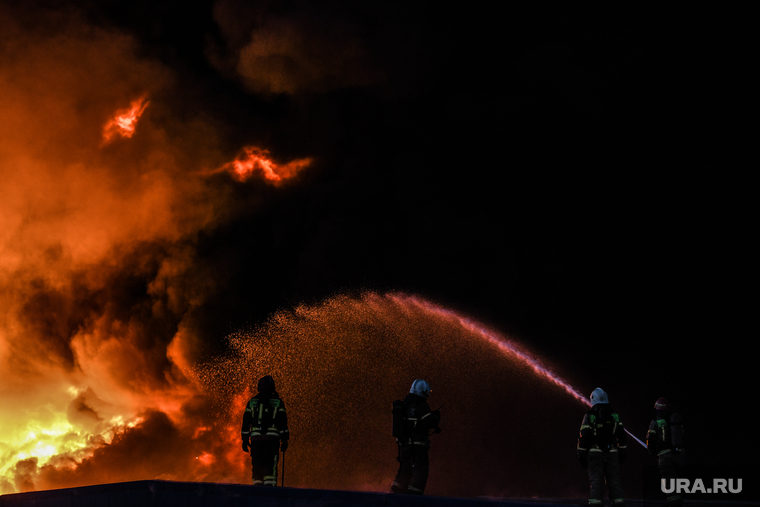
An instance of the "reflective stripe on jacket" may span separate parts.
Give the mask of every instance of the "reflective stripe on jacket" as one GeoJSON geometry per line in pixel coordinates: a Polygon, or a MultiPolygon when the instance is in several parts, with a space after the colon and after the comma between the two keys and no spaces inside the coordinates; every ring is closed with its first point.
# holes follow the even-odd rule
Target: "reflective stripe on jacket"
{"type": "Polygon", "coordinates": [[[250,399],[245,408],[241,430],[241,436],[244,440],[248,438],[277,438],[284,441],[289,439],[289,431],[287,423],[287,415],[284,402],[276,393],[267,395],[261,393],[250,399]]]}
{"type": "MultiPolygon", "coordinates": [[[[598,404],[585,414],[580,427],[580,433],[577,446],[577,453],[594,452],[604,452],[597,443],[597,431],[604,426],[598,419],[599,415],[598,410],[603,406],[608,404],[598,404]]],[[[619,450],[625,451],[627,447],[627,437],[623,424],[620,420],[619,415],[615,411],[610,409],[613,423],[612,432],[612,446],[608,452],[616,452],[619,450]]]]}
{"type": "Polygon", "coordinates": [[[438,427],[440,420],[438,413],[431,411],[427,402],[424,397],[409,393],[403,402],[406,407],[406,421],[410,436],[404,441],[399,440],[398,444],[430,447],[430,442],[428,434],[430,430],[438,427]]]}

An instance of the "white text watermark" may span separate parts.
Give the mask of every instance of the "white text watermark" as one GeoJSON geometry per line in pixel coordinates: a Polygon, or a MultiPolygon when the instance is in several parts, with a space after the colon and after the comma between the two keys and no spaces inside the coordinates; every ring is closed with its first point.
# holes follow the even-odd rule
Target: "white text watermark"
{"type": "Polygon", "coordinates": [[[694,480],[693,485],[689,479],[682,478],[674,479],[663,479],[661,481],[661,491],[666,494],[677,493],[740,493],[742,490],[742,479],[725,479],[713,478],[711,487],[706,487],[703,480],[698,478],[694,480]]]}

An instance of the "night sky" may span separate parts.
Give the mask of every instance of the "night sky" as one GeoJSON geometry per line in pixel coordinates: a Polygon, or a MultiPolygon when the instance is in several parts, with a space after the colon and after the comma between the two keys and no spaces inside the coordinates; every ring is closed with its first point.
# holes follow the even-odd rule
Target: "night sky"
{"type": "MultiPolygon", "coordinates": [[[[13,312],[60,367],[76,370],[70,338],[96,315],[109,315],[109,322],[141,320],[145,336],[159,336],[163,347],[180,328],[197,337],[185,355],[196,362],[224,353],[229,333],[265,323],[274,312],[344,294],[396,291],[419,295],[501,331],[527,346],[583,393],[604,387],[626,425],[643,439],[657,398],[667,396],[685,417],[693,477],[744,478],[745,498],[757,499],[752,460],[758,448],[752,417],[753,386],[750,311],[755,309],[757,202],[750,162],[756,171],[756,130],[750,110],[750,77],[758,61],[740,10],[682,3],[646,7],[509,4],[498,9],[411,2],[263,2],[220,0],[216,2],[25,2],[22,8],[2,2],[0,24],[12,28],[2,35],[2,66],[23,71],[2,73],[1,87],[10,87],[45,65],[47,41],[91,40],[127,40],[128,44],[103,60],[103,78],[85,54],[64,64],[91,74],[93,84],[69,103],[96,138],[101,126],[88,101],[112,112],[147,92],[149,131],[139,123],[133,141],[146,168],[155,163],[152,147],[160,135],[174,159],[170,180],[190,189],[172,204],[180,232],[112,240],[119,258],[103,255],[88,261],[106,275],[95,291],[85,269],[67,270],[65,291],[40,276],[16,283],[20,269],[3,271],[2,299],[17,301],[13,312]],[[309,157],[314,162],[285,184],[276,187],[255,176],[239,183],[223,172],[190,184],[201,170],[223,166],[251,144],[266,149],[279,164],[309,157]],[[144,315],[165,259],[185,259],[190,267],[171,280],[188,295],[166,319],[144,315]],[[199,219],[187,210],[199,208],[214,219],[199,219]],[[119,55],[128,53],[134,64],[118,66],[119,55]],[[100,96],[99,80],[114,86],[100,96]]],[[[41,70],[27,107],[58,111],[41,96],[66,96],[72,77],[41,70]]],[[[126,140],[102,148],[96,162],[118,168],[133,156],[126,140]]],[[[49,157],[71,133],[65,133],[30,148],[49,157]]],[[[560,431],[577,430],[585,408],[578,404],[577,417],[553,421],[560,431]]],[[[631,441],[629,452],[637,475],[647,461],[646,452],[631,441]]],[[[9,140],[0,146],[0,169],[6,174],[13,146],[9,140]]],[[[490,403],[491,394],[471,385],[472,403],[490,403]]],[[[84,147],[74,141],[65,164],[75,165],[84,147]]],[[[0,111],[2,124],[15,122],[10,105],[0,111]]],[[[517,406],[499,409],[518,418],[530,417],[517,406]]],[[[66,242],[44,255],[66,258],[66,242]]],[[[25,233],[0,236],[3,248],[25,233]]]]}

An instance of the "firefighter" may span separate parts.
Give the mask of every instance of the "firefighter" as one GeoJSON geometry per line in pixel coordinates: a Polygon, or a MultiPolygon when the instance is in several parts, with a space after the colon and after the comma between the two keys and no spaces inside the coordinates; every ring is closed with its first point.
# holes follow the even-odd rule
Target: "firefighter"
{"type": "Polygon", "coordinates": [[[274,379],[268,375],[261,378],[258,382],[258,394],[249,400],[244,411],[241,433],[243,451],[250,452],[252,467],[252,480],[254,485],[277,486],[277,468],[280,449],[283,453],[288,449],[289,434],[286,411],[284,403],[275,389],[274,379]]]}
{"type": "Polygon", "coordinates": [[[439,434],[440,410],[431,411],[427,401],[431,391],[429,384],[424,380],[418,379],[413,382],[409,393],[404,400],[394,402],[394,434],[396,438],[399,452],[398,459],[400,463],[397,474],[391,486],[391,492],[423,495],[429,471],[429,460],[428,454],[430,446],[429,433],[430,429],[439,434]]]}
{"type": "Polygon", "coordinates": [[[577,453],[580,465],[588,471],[590,487],[589,505],[602,505],[604,486],[606,481],[609,498],[614,506],[625,506],[620,470],[620,466],[625,458],[627,436],[619,416],[609,403],[607,393],[600,388],[596,388],[592,393],[590,399],[592,407],[584,416],[580,429],[580,435],[577,446],[577,453]]]}
{"type": "MultiPolygon", "coordinates": [[[[683,447],[683,421],[681,415],[673,411],[672,406],[666,398],[662,397],[655,402],[655,418],[651,421],[647,435],[647,447],[650,454],[657,457],[660,475],[663,480],[675,479],[684,477],[684,471],[685,451],[683,447]]],[[[682,506],[682,499],[675,487],[673,492],[667,495],[668,506],[682,506]]]]}

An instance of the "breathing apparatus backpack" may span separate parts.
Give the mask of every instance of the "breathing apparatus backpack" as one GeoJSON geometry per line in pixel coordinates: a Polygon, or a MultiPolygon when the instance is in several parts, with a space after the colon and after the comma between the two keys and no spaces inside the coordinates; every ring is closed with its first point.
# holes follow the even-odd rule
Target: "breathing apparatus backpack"
{"type": "Polygon", "coordinates": [[[619,423],[619,416],[607,405],[599,405],[595,414],[591,414],[590,419],[591,424],[594,430],[595,442],[598,447],[604,452],[608,452],[616,447],[616,437],[617,427],[619,423]]]}
{"type": "Polygon", "coordinates": [[[670,426],[669,424],[670,431],[671,445],[674,450],[681,450],[684,445],[684,440],[683,436],[684,432],[683,425],[683,420],[679,413],[673,413],[670,418],[670,426]]]}
{"type": "Polygon", "coordinates": [[[666,413],[663,417],[658,415],[655,421],[658,429],[658,439],[662,440],[662,449],[681,450],[683,447],[683,421],[679,413],[674,413],[669,416],[666,413]]]}
{"type": "Polygon", "coordinates": [[[400,442],[408,440],[410,437],[410,433],[407,421],[407,407],[404,402],[400,400],[393,401],[392,415],[393,413],[392,426],[392,435],[400,442]]]}
{"type": "Polygon", "coordinates": [[[279,408],[281,404],[281,400],[277,398],[262,399],[254,398],[252,401],[253,428],[257,429],[261,434],[265,434],[269,428],[274,426],[276,412],[279,408]]]}

